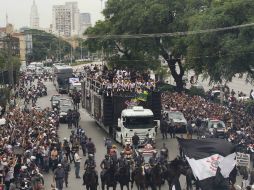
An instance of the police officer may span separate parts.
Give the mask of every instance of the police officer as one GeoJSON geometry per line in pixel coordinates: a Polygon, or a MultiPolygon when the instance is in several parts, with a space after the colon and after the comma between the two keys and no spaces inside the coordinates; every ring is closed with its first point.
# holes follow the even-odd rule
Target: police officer
{"type": "Polygon", "coordinates": [[[88,157],[89,158],[85,161],[84,166],[84,170],[88,169],[88,168],[92,169],[91,168],[93,169],[96,168],[96,164],[94,159],[94,155],[93,154],[89,154],[88,157]]]}
{"type": "Polygon", "coordinates": [[[63,185],[65,174],[65,172],[61,164],[58,164],[57,167],[54,172],[54,179],[56,184],[56,188],[59,190],[62,190],[63,189],[63,185]]]}
{"type": "Polygon", "coordinates": [[[65,172],[64,183],[65,181],[65,186],[68,187],[68,179],[69,173],[71,169],[70,165],[68,161],[67,157],[64,157],[64,159],[62,163],[63,168],[65,172]]]}
{"type": "Polygon", "coordinates": [[[165,143],[163,143],[163,147],[161,149],[161,155],[163,155],[165,159],[168,159],[169,154],[168,156],[169,153],[168,150],[168,148],[167,148],[165,143]]]}
{"type": "Polygon", "coordinates": [[[139,167],[143,165],[144,161],[144,158],[142,153],[140,153],[134,158],[135,166],[135,167],[139,167]]]}
{"type": "Polygon", "coordinates": [[[89,138],[87,144],[86,142],[86,146],[88,154],[90,154],[94,155],[96,150],[95,147],[94,143],[93,143],[91,138],[89,138]]]}
{"type": "Polygon", "coordinates": [[[110,156],[107,154],[106,154],[104,159],[102,161],[100,165],[101,169],[102,169],[101,176],[102,178],[110,167],[111,163],[111,161],[110,156]]]}
{"type": "Polygon", "coordinates": [[[110,152],[111,147],[112,149],[112,140],[110,138],[106,138],[105,141],[105,146],[107,150],[107,154],[111,153],[110,152]]]}
{"type": "Polygon", "coordinates": [[[155,151],[154,150],[153,155],[149,160],[149,165],[150,163],[151,167],[155,166],[158,162],[159,161],[157,157],[157,152],[155,151]]]}
{"type": "Polygon", "coordinates": [[[134,149],[138,149],[139,143],[140,143],[140,139],[136,132],[135,132],[133,137],[132,138],[132,144],[134,149]]]}
{"type": "Polygon", "coordinates": [[[85,161],[84,166],[84,168],[85,172],[83,176],[83,184],[85,184],[85,179],[84,177],[87,170],[87,169],[91,169],[95,171],[96,174],[96,180],[98,185],[98,175],[96,170],[95,170],[96,166],[96,162],[95,161],[94,156],[93,154],[89,154],[88,157],[89,158],[85,161]]]}
{"type": "Polygon", "coordinates": [[[86,156],[86,150],[87,136],[86,136],[84,131],[82,131],[82,134],[80,138],[80,144],[82,149],[83,155],[84,156],[86,156]]]}
{"type": "Polygon", "coordinates": [[[73,160],[73,158],[71,158],[71,151],[70,146],[68,142],[67,138],[64,138],[63,148],[64,148],[65,155],[68,161],[69,160],[71,163],[73,160]]]}
{"type": "Polygon", "coordinates": [[[69,109],[66,116],[66,120],[68,124],[68,128],[70,128],[71,130],[72,126],[72,113],[71,109],[69,109]]]}
{"type": "Polygon", "coordinates": [[[160,128],[163,139],[167,139],[168,128],[168,124],[165,117],[163,117],[163,120],[162,118],[160,128]]]}
{"type": "Polygon", "coordinates": [[[122,168],[123,168],[128,165],[128,162],[126,158],[125,157],[125,152],[123,151],[121,152],[120,153],[120,158],[117,159],[117,164],[119,169],[122,168]]]}

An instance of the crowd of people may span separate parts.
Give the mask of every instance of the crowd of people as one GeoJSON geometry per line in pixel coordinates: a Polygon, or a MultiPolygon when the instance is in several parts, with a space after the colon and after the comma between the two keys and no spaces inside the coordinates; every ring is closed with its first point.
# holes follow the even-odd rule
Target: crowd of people
{"type": "Polygon", "coordinates": [[[142,72],[125,69],[120,70],[118,69],[110,70],[105,66],[90,65],[90,66],[83,67],[88,78],[95,80],[96,80],[102,84],[102,88],[105,92],[109,94],[117,92],[135,92],[140,93],[144,91],[145,90],[152,90],[156,88],[156,84],[155,79],[151,78],[150,73],[148,72],[140,73],[142,72]]]}
{"type": "Polygon", "coordinates": [[[162,104],[165,110],[177,110],[182,112],[187,121],[189,121],[194,124],[196,123],[197,119],[201,120],[201,121],[209,118],[212,119],[216,119],[221,120],[225,123],[227,128],[227,132],[225,138],[234,143],[238,145],[243,147],[246,151],[250,149],[249,147],[252,147],[254,143],[254,132],[252,128],[254,124],[254,120],[251,118],[253,117],[250,113],[246,112],[245,105],[243,102],[239,102],[235,101],[233,104],[223,105],[210,101],[208,97],[206,98],[199,96],[191,96],[185,93],[178,93],[164,93],[162,96],[162,104]]]}

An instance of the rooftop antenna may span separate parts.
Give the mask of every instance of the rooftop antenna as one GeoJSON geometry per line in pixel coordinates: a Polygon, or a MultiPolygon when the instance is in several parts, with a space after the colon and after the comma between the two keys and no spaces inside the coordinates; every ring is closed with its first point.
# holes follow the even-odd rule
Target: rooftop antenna
{"type": "Polygon", "coordinates": [[[103,10],[103,0],[99,0],[101,1],[101,10],[103,10]]]}
{"type": "Polygon", "coordinates": [[[6,12],[6,27],[8,24],[8,14],[6,12]]]}

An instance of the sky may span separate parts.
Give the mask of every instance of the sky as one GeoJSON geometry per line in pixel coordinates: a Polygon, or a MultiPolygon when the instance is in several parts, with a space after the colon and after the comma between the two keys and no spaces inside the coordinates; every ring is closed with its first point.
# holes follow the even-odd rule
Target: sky
{"type": "MultiPolygon", "coordinates": [[[[24,26],[29,26],[30,22],[30,12],[33,1],[34,0],[0,0],[0,27],[6,25],[6,13],[8,16],[8,22],[14,25],[15,28],[17,29],[24,26]]],[[[66,4],[64,3],[69,1],[67,0],[35,0],[37,6],[40,19],[40,27],[47,28],[49,28],[49,26],[52,22],[52,7],[53,5],[57,5],[66,4]]],[[[81,13],[83,12],[87,12],[91,14],[92,25],[93,24],[94,25],[97,20],[102,20],[103,18],[102,14],[101,13],[102,9],[101,8],[101,0],[68,0],[70,1],[74,1],[78,2],[78,5],[81,13]]],[[[105,1],[106,0],[103,0],[103,6],[105,1]]]]}

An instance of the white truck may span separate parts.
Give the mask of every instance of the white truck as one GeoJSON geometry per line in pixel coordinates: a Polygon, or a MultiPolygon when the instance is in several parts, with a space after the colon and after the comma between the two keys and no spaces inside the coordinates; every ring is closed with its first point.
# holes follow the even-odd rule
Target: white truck
{"type": "Polygon", "coordinates": [[[144,139],[147,134],[155,141],[156,132],[156,128],[158,124],[158,123],[155,119],[154,121],[154,116],[153,112],[149,109],[145,109],[141,106],[135,106],[122,110],[121,116],[118,120],[118,124],[116,129],[115,140],[120,143],[124,145],[127,143],[132,143],[132,138],[136,132],[139,137],[140,137],[141,141],[144,139]]]}
{"type": "Polygon", "coordinates": [[[142,142],[147,134],[155,141],[156,131],[157,127],[159,127],[159,123],[161,116],[161,94],[157,91],[153,91],[149,92],[146,101],[140,101],[138,104],[134,101],[136,97],[136,93],[130,92],[113,92],[110,96],[107,92],[103,91],[103,84],[88,78],[82,81],[82,107],[86,109],[89,114],[94,118],[98,125],[102,128],[118,142],[124,145],[128,142],[132,143],[132,138],[135,132],[136,132],[142,142]]]}

